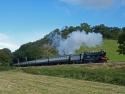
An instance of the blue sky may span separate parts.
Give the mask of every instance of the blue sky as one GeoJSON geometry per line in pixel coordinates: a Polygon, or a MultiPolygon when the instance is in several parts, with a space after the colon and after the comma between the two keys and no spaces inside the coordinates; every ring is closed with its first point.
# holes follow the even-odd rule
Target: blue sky
{"type": "Polygon", "coordinates": [[[42,38],[45,34],[47,34],[56,28],[62,28],[65,26],[75,25],[79,25],[80,23],[85,22],[89,23],[90,25],[105,24],[109,26],[113,26],[124,27],[125,25],[125,0],[0,0],[0,48],[5,48],[3,47],[9,48],[13,51],[18,48],[22,44],[42,38]]]}

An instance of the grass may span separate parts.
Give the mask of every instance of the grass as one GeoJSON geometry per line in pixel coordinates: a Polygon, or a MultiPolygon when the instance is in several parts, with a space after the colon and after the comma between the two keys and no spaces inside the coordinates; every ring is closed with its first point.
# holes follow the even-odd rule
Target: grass
{"type": "Polygon", "coordinates": [[[7,71],[15,69],[13,68],[15,67],[9,66],[4,66],[0,65],[0,71],[7,71]]]}
{"type": "Polygon", "coordinates": [[[95,82],[80,80],[70,79],[55,77],[37,75],[28,74],[20,72],[9,71],[7,72],[0,72],[0,94],[125,94],[125,87],[121,86],[114,85],[108,84],[106,84],[95,82]]]}
{"type": "Polygon", "coordinates": [[[124,85],[125,87],[125,65],[124,63],[122,64],[94,64],[90,65],[92,64],[84,65],[63,65],[43,67],[36,67],[22,68],[22,69],[24,72],[33,74],[42,75],[54,76],[58,77],[69,78],[75,79],[86,80],[100,82],[113,84],[120,85],[124,85]]]}
{"type": "Polygon", "coordinates": [[[117,53],[118,47],[118,45],[116,40],[104,40],[104,42],[102,46],[99,46],[95,48],[88,48],[82,47],[78,50],[75,52],[80,53],[86,51],[97,51],[101,49],[102,49],[106,50],[108,58],[109,58],[110,62],[113,62],[122,61],[120,62],[125,61],[125,55],[119,55],[118,51],[117,53]]]}

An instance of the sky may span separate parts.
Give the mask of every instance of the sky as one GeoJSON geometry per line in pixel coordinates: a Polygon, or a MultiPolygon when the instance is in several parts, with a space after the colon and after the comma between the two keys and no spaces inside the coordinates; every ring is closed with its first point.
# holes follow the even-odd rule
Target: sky
{"type": "Polygon", "coordinates": [[[62,27],[67,26],[74,25],[72,26],[78,25],[85,22],[93,26],[93,25],[104,24],[110,26],[124,27],[125,25],[125,0],[0,0],[0,49],[4,48],[8,48],[14,51],[19,48],[22,44],[29,42],[35,41],[42,38],[47,34],[57,28],[64,28],[62,27]]]}

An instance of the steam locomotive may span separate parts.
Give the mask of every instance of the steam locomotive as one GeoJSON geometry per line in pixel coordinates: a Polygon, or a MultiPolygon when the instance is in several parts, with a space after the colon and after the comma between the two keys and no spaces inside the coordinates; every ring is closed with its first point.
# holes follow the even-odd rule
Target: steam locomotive
{"type": "Polygon", "coordinates": [[[40,66],[51,65],[66,64],[78,64],[93,63],[102,63],[107,62],[108,58],[106,56],[106,52],[104,51],[100,51],[98,52],[85,52],[79,55],[68,55],[56,57],[54,58],[40,59],[29,61],[23,62],[19,62],[12,65],[20,67],[35,66],[40,66]]]}

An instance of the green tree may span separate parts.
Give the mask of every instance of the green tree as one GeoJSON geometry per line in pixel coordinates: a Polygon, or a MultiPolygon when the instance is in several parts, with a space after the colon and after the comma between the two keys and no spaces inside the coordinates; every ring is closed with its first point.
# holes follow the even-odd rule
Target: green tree
{"type": "Polygon", "coordinates": [[[79,26],[81,26],[81,30],[83,30],[87,32],[91,32],[92,30],[91,31],[91,26],[90,25],[86,23],[83,23],[79,26]]]}
{"type": "Polygon", "coordinates": [[[113,39],[117,40],[120,32],[121,32],[121,29],[117,27],[110,27],[103,25],[105,24],[99,24],[101,25],[97,25],[92,28],[92,31],[97,33],[101,33],[102,34],[104,38],[109,39],[113,39]]]}
{"type": "Polygon", "coordinates": [[[121,31],[122,31],[120,28],[116,27],[111,27],[110,30],[111,39],[113,39],[117,40],[121,31]]]}
{"type": "Polygon", "coordinates": [[[5,66],[9,66],[12,62],[12,54],[10,50],[5,48],[6,49],[1,49],[0,52],[0,64],[5,66]]]}
{"type": "Polygon", "coordinates": [[[51,46],[49,42],[48,43],[47,39],[44,38],[35,42],[31,42],[23,45],[16,51],[12,54],[14,54],[14,61],[17,62],[17,59],[20,59],[20,62],[26,61],[26,57],[28,60],[33,60],[37,58],[37,59],[40,58],[45,58],[56,55],[57,54],[57,50],[51,46]]]}
{"type": "Polygon", "coordinates": [[[111,37],[111,33],[109,27],[108,27],[103,24],[98,25],[94,26],[92,31],[97,33],[101,33],[102,34],[104,38],[106,38],[110,39],[111,37]]]}
{"type": "Polygon", "coordinates": [[[119,35],[118,42],[119,46],[117,47],[119,48],[118,51],[120,54],[125,54],[125,31],[124,31],[119,35]]]}
{"type": "Polygon", "coordinates": [[[72,26],[68,27],[67,26],[61,31],[62,33],[62,37],[66,39],[71,32],[72,34],[72,32],[76,31],[76,28],[72,26]]]}

